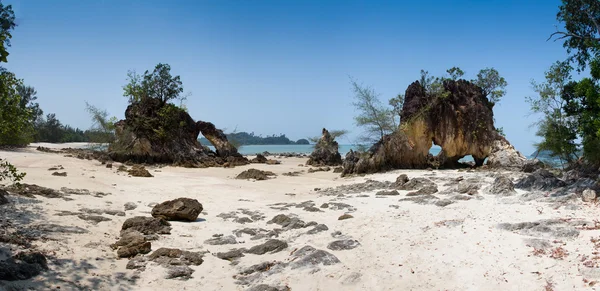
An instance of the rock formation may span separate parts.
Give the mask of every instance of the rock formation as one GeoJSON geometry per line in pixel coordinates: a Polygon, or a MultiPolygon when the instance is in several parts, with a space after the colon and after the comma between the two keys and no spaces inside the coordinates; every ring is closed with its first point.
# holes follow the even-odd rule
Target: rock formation
{"type": "Polygon", "coordinates": [[[120,162],[149,163],[147,164],[164,163],[192,167],[201,167],[218,166],[227,163],[236,165],[241,164],[247,164],[247,160],[240,155],[234,147],[230,145],[225,136],[210,123],[204,122],[195,122],[186,111],[172,104],[165,104],[158,99],[150,98],[145,98],[140,101],[130,104],[125,111],[125,119],[116,123],[115,135],[116,139],[109,147],[108,152],[111,159],[120,162]],[[207,147],[201,145],[197,140],[201,130],[215,146],[218,153],[213,152],[207,147]]]}
{"type": "Polygon", "coordinates": [[[216,154],[220,157],[224,158],[230,163],[240,164],[242,165],[248,163],[247,159],[237,152],[237,148],[230,143],[227,138],[223,131],[216,128],[214,124],[209,122],[199,121],[195,124],[197,128],[203,136],[211,142],[216,150],[216,154]]]}
{"type": "Polygon", "coordinates": [[[444,94],[431,94],[417,81],[411,84],[405,92],[405,102],[402,110],[400,127],[393,133],[385,136],[365,153],[349,152],[344,163],[343,175],[355,173],[370,173],[397,168],[457,167],[460,159],[468,155],[472,155],[476,166],[482,166],[486,158],[491,157],[494,166],[506,166],[511,163],[521,163],[514,167],[522,167],[521,155],[495,130],[492,109],[493,105],[485,96],[482,89],[470,82],[463,80],[445,80],[443,84],[444,94]],[[441,147],[442,151],[437,156],[433,156],[429,153],[432,143],[441,147]]]}
{"type": "Polygon", "coordinates": [[[497,140],[492,143],[492,149],[487,161],[487,165],[491,167],[498,168],[503,168],[522,169],[525,163],[528,159],[519,152],[503,137],[499,136],[497,140]]]}
{"type": "Polygon", "coordinates": [[[322,136],[317,143],[307,162],[307,165],[317,166],[336,166],[342,164],[342,159],[340,154],[338,151],[338,144],[330,134],[324,127],[322,131],[322,136]]]}

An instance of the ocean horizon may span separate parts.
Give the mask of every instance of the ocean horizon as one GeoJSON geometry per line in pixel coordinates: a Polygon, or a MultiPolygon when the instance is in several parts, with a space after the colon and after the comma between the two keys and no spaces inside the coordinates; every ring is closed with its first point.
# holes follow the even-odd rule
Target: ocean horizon
{"type": "MultiPolygon", "coordinates": [[[[315,144],[305,145],[291,144],[289,145],[244,145],[238,148],[238,152],[243,155],[254,155],[260,153],[268,152],[272,154],[290,153],[309,154],[313,152],[315,144]]],[[[351,150],[356,150],[360,147],[357,145],[344,144],[339,146],[338,150],[341,155],[344,156],[351,150]]],[[[430,151],[431,154],[436,155],[441,151],[441,147],[433,145],[430,151]]],[[[216,149],[212,146],[208,146],[212,151],[216,149]]]]}

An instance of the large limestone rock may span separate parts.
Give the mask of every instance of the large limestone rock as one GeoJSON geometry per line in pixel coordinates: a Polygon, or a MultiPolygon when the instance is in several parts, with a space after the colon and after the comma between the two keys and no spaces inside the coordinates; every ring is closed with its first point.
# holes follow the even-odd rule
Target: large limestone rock
{"type": "MultiPolygon", "coordinates": [[[[159,100],[152,98],[145,98],[140,101],[130,104],[125,111],[125,119],[116,123],[115,135],[116,139],[109,147],[108,152],[111,159],[120,162],[130,162],[142,164],[166,163],[194,167],[201,167],[220,166],[227,162],[227,158],[232,157],[236,152],[227,149],[227,139],[223,136],[217,136],[215,132],[210,130],[214,128],[213,124],[205,123],[197,124],[186,111],[172,104],[165,104],[159,100]],[[216,143],[216,148],[220,150],[219,153],[212,152],[209,148],[202,145],[197,141],[201,128],[207,132],[208,137],[216,143]]],[[[240,156],[234,156],[237,163],[247,163],[246,159],[240,156]]]]}
{"type": "Polygon", "coordinates": [[[314,150],[309,157],[309,160],[307,161],[307,165],[317,166],[337,166],[342,164],[342,159],[340,154],[338,151],[338,144],[330,134],[324,127],[322,131],[322,136],[315,146],[314,150]]]}
{"type": "Polygon", "coordinates": [[[153,207],[152,212],[152,216],[158,218],[162,218],[166,220],[183,221],[195,221],[203,209],[202,205],[199,201],[195,199],[185,198],[178,198],[170,201],[166,201],[153,207]]]}
{"type": "Polygon", "coordinates": [[[527,158],[519,152],[503,137],[499,137],[497,140],[493,141],[492,145],[492,149],[490,154],[488,158],[487,165],[492,168],[520,169],[526,164],[527,158]]]}
{"type": "MultiPolygon", "coordinates": [[[[505,146],[509,143],[499,135],[495,128],[492,109],[493,105],[485,96],[482,89],[470,82],[463,80],[444,80],[443,85],[445,92],[441,97],[428,93],[422,85],[417,81],[411,84],[405,92],[405,102],[401,115],[401,125],[394,133],[385,136],[365,153],[361,155],[354,152],[347,153],[343,175],[358,173],[370,173],[398,168],[456,167],[460,159],[469,154],[473,157],[477,166],[481,166],[486,158],[490,156],[494,149],[494,141],[502,140],[500,145],[505,146]],[[432,143],[442,148],[440,154],[434,157],[429,153],[432,143]]],[[[520,160],[515,158],[510,162],[520,160]]]]}

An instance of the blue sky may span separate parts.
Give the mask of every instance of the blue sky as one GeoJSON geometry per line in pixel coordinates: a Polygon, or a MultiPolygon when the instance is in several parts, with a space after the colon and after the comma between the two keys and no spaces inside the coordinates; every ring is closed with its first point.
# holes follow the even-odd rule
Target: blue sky
{"type": "Polygon", "coordinates": [[[555,18],[560,0],[536,0],[372,1],[145,1],[15,0],[3,2],[13,5],[19,25],[14,32],[7,67],[37,89],[40,103],[45,113],[55,113],[63,123],[82,128],[90,127],[89,117],[84,110],[85,100],[121,118],[127,103],[121,92],[129,69],[143,72],[161,62],[171,64],[173,74],[181,75],[185,91],[192,94],[186,103],[193,118],[213,122],[217,127],[266,135],[284,133],[293,139],[319,135],[321,128],[348,129],[352,133],[341,143],[350,143],[362,132],[353,123],[354,110],[349,76],[373,87],[384,101],[404,91],[409,84],[418,79],[420,68],[441,76],[449,67],[458,66],[467,72],[466,78],[474,77],[480,68],[495,67],[508,80],[507,95],[495,108],[497,126],[503,127],[509,140],[525,154],[532,153],[535,129],[528,126],[537,118],[530,115],[525,96],[533,95],[530,85],[531,78],[542,81],[544,72],[554,61],[564,59],[566,54],[561,44],[546,40],[558,24],[555,18]]]}

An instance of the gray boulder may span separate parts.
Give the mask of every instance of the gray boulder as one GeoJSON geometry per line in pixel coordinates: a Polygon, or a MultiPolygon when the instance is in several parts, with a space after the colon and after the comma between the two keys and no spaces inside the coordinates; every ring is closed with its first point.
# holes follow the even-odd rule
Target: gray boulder
{"type": "Polygon", "coordinates": [[[350,250],[355,248],[359,246],[360,244],[357,240],[347,239],[345,240],[340,240],[334,241],[328,244],[327,248],[331,250],[350,250]]]}
{"type": "Polygon", "coordinates": [[[494,181],[492,185],[488,188],[488,193],[496,195],[509,196],[517,193],[514,189],[514,185],[511,179],[506,176],[502,175],[499,175],[494,181]]]}
{"type": "Polygon", "coordinates": [[[526,177],[518,181],[515,185],[515,188],[532,191],[530,190],[548,191],[552,190],[566,186],[565,182],[557,178],[554,174],[549,171],[545,169],[540,169],[526,177]]]}
{"type": "Polygon", "coordinates": [[[152,217],[162,218],[166,220],[181,221],[195,221],[203,209],[202,204],[195,199],[185,198],[179,198],[174,200],[166,201],[157,205],[152,209],[152,217]]]}
{"type": "Polygon", "coordinates": [[[582,192],[582,200],[585,202],[592,202],[596,199],[597,195],[596,191],[595,191],[591,189],[587,189],[582,192]]]}
{"type": "Polygon", "coordinates": [[[139,216],[127,219],[123,224],[121,231],[122,235],[125,230],[134,230],[140,232],[145,235],[160,234],[170,234],[171,226],[170,228],[170,223],[161,218],[145,217],[139,216]]]}

